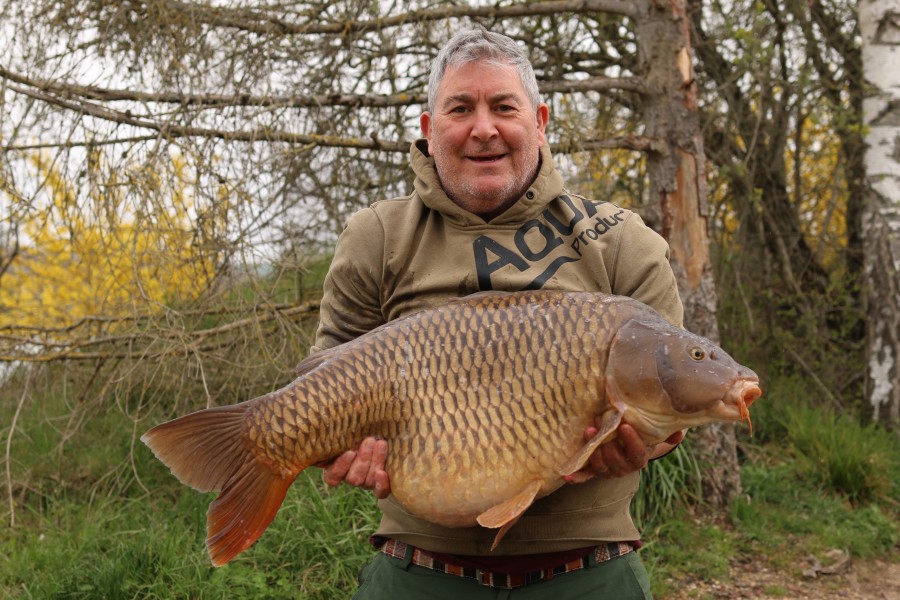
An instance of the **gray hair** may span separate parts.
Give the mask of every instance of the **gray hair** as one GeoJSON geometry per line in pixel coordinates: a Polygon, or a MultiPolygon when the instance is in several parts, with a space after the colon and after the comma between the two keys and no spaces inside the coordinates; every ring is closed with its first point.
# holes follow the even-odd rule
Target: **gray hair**
{"type": "Polygon", "coordinates": [[[476,61],[498,66],[513,66],[517,71],[533,109],[537,109],[540,99],[537,81],[531,64],[526,54],[515,41],[504,35],[488,31],[482,27],[472,29],[463,31],[453,36],[442,49],[433,62],[429,79],[428,100],[428,111],[434,113],[437,91],[444,75],[449,68],[457,68],[468,63],[476,61]]]}

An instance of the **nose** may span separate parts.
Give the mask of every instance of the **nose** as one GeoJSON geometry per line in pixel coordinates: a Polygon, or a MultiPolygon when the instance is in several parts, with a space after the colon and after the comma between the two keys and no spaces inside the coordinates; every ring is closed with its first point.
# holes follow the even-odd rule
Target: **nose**
{"type": "Polygon", "coordinates": [[[479,107],[474,114],[474,120],[471,132],[472,137],[479,140],[488,140],[497,135],[498,133],[494,120],[494,115],[487,107],[479,107]]]}

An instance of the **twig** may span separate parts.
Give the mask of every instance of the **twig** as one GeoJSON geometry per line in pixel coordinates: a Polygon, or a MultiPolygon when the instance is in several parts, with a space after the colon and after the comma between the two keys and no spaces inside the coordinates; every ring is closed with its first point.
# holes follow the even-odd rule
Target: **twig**
{"type": "Polygon", "coordinates": [[[15,505],[14,501],[11,471],[11,445],[18,418],[28,394],[28,390],[31,374],[31,368],[26,369],[25,380],[22,393],[12,420],[7,438],[5,451],[6,473],[10,514],[10,528],[15,527],[15,505]]]}
{"type": "Polygon", "coordinates": [[[133,419],[133,429],[131,438],[130,457],[130,461],[133,475],[135,480],[148,496],[150,492],[148,489],[143,483],[141,479],[134,459],[135,449],[135,442],[138,438],[137,433],[138,418],[133,419]]]}
{"type": "Polygon", "coordinates": [[[819,387],[823,394],[831,403],[836,409],[842,409],[844,405],[842,401],[834,395],[803,359],[791,346],[785,346],[788,352],[798,363],[812,380],[819,387]]]}

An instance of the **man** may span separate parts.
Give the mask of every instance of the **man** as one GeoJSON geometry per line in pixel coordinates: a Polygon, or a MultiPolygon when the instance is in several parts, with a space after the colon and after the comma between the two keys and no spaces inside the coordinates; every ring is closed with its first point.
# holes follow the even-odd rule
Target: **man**
{"type": "MultiPolygon", "coordinates": [[[[668,245],[633,213],[608,203],[589,200],[565,191],[545,139],[549,108],[540,102],[536,80],[527,57],[510,38],[478,28],[453,36],[434,62],[429,83],[428,109],[419,121],[425,137],[410,148],[416,190],[407,197],[381,201],[353,215],[340,237],[325,285],[315,351],[346,342],[392,319],[471,293],[488,290],[560,289],[601,291],[631,296],[651,305],[672,323],[681,326],[683,311],[668,259],[668,245]]],[[[358,450],[345,453],[325,469],[325,481],[331,485],[346,483],[375,491],[384,517],[372,542],[383,549],[363,571],[357,598],[437,598],[484,597],[627,598],[650,598],[649,581],[634,549],[640,537],[627,511],[647,461],[669,452],[683,437],[681,433],[649,448],[628,424],[622,424],[617,439],[598,448],[585,468],[570,477],[570,484],[535,503],[492,553],[489,549],[495,532],[478,527],[455,529],[440,527],[417,518],[393,500],[383,462],[390,449],[385,442],[367,438],[358,450]]],[[[587,428],[586,441],[597,431],[587,428]]]]}

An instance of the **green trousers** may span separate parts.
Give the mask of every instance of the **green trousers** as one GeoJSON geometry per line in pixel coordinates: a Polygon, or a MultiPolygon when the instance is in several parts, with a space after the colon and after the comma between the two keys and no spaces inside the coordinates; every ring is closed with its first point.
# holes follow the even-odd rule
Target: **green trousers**
{"type": "Polygon", "coordinates": [[[359,578],[360,586],[353,600],[422,600],[426,599],[447,600],[537,600],[541,599],[562,600],[589,599],[606,600],[652,600],[649,578],[636,551],[598,564],[591,564],[587,568],[559,575],[552,579],[538,582],[508,590],[484,586],[471,579],[450,575],[410,563],[411,547],[405,559],[397,559],[380,552],[361,570],[359,578]]]}

